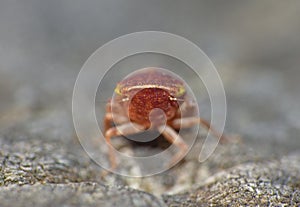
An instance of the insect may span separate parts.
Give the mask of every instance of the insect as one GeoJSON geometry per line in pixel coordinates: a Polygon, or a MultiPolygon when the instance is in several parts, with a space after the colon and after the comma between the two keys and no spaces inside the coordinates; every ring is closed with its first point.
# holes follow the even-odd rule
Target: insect
{"type": "Polygon", "coordinates": [[[208,129],[218,138],[222,141],[228,139],[211,127],[209,122],[199,117],[188,115],[194,110],[197,105],[188,97],[186,87],[181,79],[164,69],[154,67],[141,69],[128,76],[116,85],[114,98],[107,103],[106,112],[104,119],[104,127],[105,139],[109,147],[109,157],[112,170],[117,167],[116,159],[111,142],[111,138],[113,137],[138,133],[149,129],[158,130],[168,142],[177,146],[179,150],[173,157],[170,164],[175,163],[185,156],[188,150],[188,146],[180,135],[175,131],[184,128],[188,128],[197,124],[201,124],[208,129]],[[113,123],[119,127],[111,126],[113,123]],[[159,108],[158,112],[154,110],[159,108]]]}

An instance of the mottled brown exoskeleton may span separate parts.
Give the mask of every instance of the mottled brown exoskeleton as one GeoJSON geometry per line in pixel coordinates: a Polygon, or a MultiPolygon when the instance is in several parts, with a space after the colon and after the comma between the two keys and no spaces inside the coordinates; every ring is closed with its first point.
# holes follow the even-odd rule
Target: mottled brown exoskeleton
{"type": "Polygon", "coordinates": [[[111,169],[115,169],[117,164],[111,141],[112,137],[138,133],[150,129],[158,130],[171,144],[175,144],[179,148],[179,152],[175,154],[170,164],[175,163],[185,155],[188,149],[187,145],[180,135],[175,131],[181,128],[189,128],[196,124],[200,124],[211,130],[214,135],[222,141],[227,139],[211,127],[209,122],[198,117],[189,116],[190,112],[194,110],[197,106],[193,100],[187,95],[187,91],[183,81],[165,70],[160,68],[145,68],[135,72],[117,84],[113,101],[111,100],[107,103],[106,110],[106,114],[104,120],[105,139],[109,146],[109,157],[111,165],[111,169]],[[164,116],[160,113],[155,113],[155,109],[159,109],[164,112],[164,116]],[[112,122],[119,127],[111,127],[112,122]]]}

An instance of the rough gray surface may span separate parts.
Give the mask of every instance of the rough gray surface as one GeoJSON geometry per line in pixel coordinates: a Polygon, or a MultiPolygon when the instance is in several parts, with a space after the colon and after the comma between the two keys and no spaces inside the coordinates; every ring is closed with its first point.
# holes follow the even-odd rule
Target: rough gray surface
{"type": "Polygon", "coordinates": [[[152,195],[144,192],[134,190],[127,187],[110,187],[95,183],[90,183],[82,182],[84,183],[60,184],[40,184],[19,186],[15,185],[1,188],[0,192],[1,207],[8,207],[15,206],[13,207],[34,206],[45,207],[64,206],[68,207],[75,206],[79,206],[94,207],[98,206],[109,207],[123,206],[142,207],[162,207],[166,205],[164,204],[152,195]]]}
{"type": "Polygon", "coordinates": [[[169,196],[164,196],[166,203],[170,206],[243,206],[251,205],[252,206],[258,205],[263,206],[300,206],[300,152],[289,156],[284,157],[280,160],[259,162],[257,163],[249,163],[240,165],[219,173],[207,179],[202,186],[185,193],[169,196]]]}
{"type": "MultiPolygon", "coordinates": [[[[265,1],[229,1],[223,2],[205,1],[161,1],[125,0],[121,3],[113,0],[88,2],[79,0],[69,1],[1,1],[0,8],[0,206],[110,206],[201,206],[300,206],[300,159],[300,109],[299,58],[300,54],[299,1],[273,1],[271,5],[265,1]],[[198,157],[206,131],[202,130],[192,150],[182,162],[171,169],[158,175],[142,178],[123,177],[111,174],[104,178],[100,176],[103,169],[91,160],[80,145],[73,127],[71,110],[73,85],[83,63],[92,52],[106,42],[123,34],[147,29],[161,30],[181,35],[198,44],[212,59],[223,81],[227,99],[227,119],[225,133],[241,135],[242,143],[220,145],[209,159],[202,163],[198,163],[198,157]]],[[[199,100],[201,116],[210,119],[210,105],[208,95],[202,85],[198,85],[199,80],[185,70],[183,64],[159,55],[145,54],[119,63],[113,68],[121,71],[113,72],[103,83],[106,96],[96,100],[98,113],[103,114],[105,101],[112,93],[119,76],[127,73],[127,68],[154,64],[180,72],[188,83],[200,92],[199,100]]],[[[164,143],[157,143],[150,147],[132,144],[124,139],[115,139],[114,144],[122,144],[122,150],[131,153],[155,153],[164,143]]],[[[126,171],[139,168],[135,163],[122,163],[126,171]]],[[[99,66],[99,71],[105,70],[99,66]]]]}
{"type": "Polygon", "coordinates": [[[91,164],[91,160],[87,156],[78,144],[75,137],[71,138],[73,132],[67,125],[66,119],[62,119],[66,113],[55,114],[55,119],[49,114],[27,119],[25,122],[4,130],[4,134],[0,135],[0,144],[1,142],[0,156],[1,184],[6,186],[12,184],[24,185],[25,184],[33,184],[37,182],[44,183],[56,183],[77,182],[94,179],[96,175],[101,171],[91,164]],[[59,122],[59,116],[65,124],[59,122]],[[59,132],[61,128],[65,133],[59,132]],[[42,116],[46,118],[41,119],[42,116]]]}

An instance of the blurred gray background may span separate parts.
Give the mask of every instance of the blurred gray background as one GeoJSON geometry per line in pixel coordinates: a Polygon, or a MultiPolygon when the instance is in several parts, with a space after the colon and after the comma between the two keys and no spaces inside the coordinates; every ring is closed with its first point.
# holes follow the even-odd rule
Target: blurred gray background
{"type": "Polygon", "coordinates": [[[299,148],[300,116],[299,76],[300,52],[300,1],[240,1],[236,0],[224,1],[207,1],[191,0],[187,1],[171,0],[124,0],[120,1],[112,0],[89,1],[77,0],[53,0],[49,1],[29,0],[25,1],[9,0],[1,0],[0,6],[0,130],[21,121],[25,117],[31,116],[32,112],[59,110],[67,112],[64,118],[72,126],[71,108],[72,92],[76,77],[86,59],[99,47],[109,41],[122,35],[143,30],[154,30],[168,32],[183,36],[198,45],[214,62],[224,82],[228,104],[227,132],[240,134],[247,140],[252,140],[254,148],[260,146],[264,150],[268,145],[273,148],[273,153],[290,151],[299,148]]]}

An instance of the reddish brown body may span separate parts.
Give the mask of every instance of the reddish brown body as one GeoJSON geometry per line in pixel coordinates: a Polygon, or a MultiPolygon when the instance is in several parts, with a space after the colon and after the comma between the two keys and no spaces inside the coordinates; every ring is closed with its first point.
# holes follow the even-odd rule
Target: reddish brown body
{"type": "Polygon", "coordinates": [[[154,125],[164,124],[165,121],[169,122],[174,119],[179,108],[179,105],[177,101],[169,98],[172,97],[169,92],[163,89],[151,88],[147,88],[139,91],[133,96],[130,103],[128,108],[129,110],[129,119],[132,121],[142,125],[146,127],[146,128],[150,128],[151,124],[150,117],[150,113],[155,109],[160,109],[165,113],[165,117],[159,112],[155,114],[155,110],[151,116],[155,119],[151,121],[156,123],[154,125]]]}
{"type": "Polygon", "coordinates": [[[158,68],[145,68],[137,71],[127,77],[117,84],[114,97],[107,105],[107,112],[104,119],[105,129],[105,137],[110,147],[109,155],[112,169],[117,166],[110,139],[115,136],[126,135],[141,132],[151,127],[159,131],[170,143],[174,144],[180,148],[179,153],[173,157],[171,164],[178,162],[187,152],[188,148],[183,139],[179,136],[175,130],[186,127],[190,127],[196,124],[202,124],[213,132],[215,136],[224,139],[221,134],[211,128],[209,122],[194,116],[189,116],[189,112],[195,109],[197,105],[192,103],[186,92],[186,87],[183,80],[164,69],[158,68]],[[119,126],[117,131],[116,127],[111,127],[112,122],[119,126]]]}

